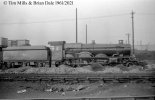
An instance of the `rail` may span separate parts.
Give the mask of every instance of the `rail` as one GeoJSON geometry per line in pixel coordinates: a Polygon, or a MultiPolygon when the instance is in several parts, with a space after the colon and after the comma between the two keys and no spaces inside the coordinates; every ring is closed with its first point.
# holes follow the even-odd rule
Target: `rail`
{"type": "Polygon", "coordinates": [[[0,74],[0,81],[62,81],[60,82],[69,81],[97,81],[110,82],[108,81],[117,82],[123,83],[126,82],[148,82],[155,83],[155,73],[123,73],[125,74],[120,73],[116,73],[114,74],[110,73],[106,73],[102,74],[97,73],[91,74],[93,73],[81,74],[83,73],[79,74],[37,74],[31,73],[33,74],[20,73],[16,74],[18,73],[6,73],[4,74],[0,74]]]}
{"type": "MultiPolygon", "coordinates": [[[[145,95],[143,96],[115,96],[107,97],[109,96],[105,97],[75,97],[73,98],[71,97],[67,98],[69,97],[57,98],[51,98],[54,100],[155,100],[155,95],[145,95]]],[[[45,98],[42,98],[42,99],[46,99],[45,98]]],[[[35,99],[37,98],[32,98],[35,99]]],[[[47,99],[48,99],[50,98],[46,98],[47,99]]]]}

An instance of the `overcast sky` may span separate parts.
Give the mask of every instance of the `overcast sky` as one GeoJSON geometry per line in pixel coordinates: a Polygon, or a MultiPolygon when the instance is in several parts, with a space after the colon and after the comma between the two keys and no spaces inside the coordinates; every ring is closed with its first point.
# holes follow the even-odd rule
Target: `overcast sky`
{"type": "MultiPolygon", "coordinates": [[[[141,41],[142,41],[142,44],[155,44],[155,0],[74,0],[74,5],[8,5],[4,5],[4,1],[18,1],[16,0],[0,0],[0,37],[6,37],[11,40],[12,39],[26,39],[30,40],[32,45],[47,45],[47,41],[60,41],[64,40],[68,42],[75,42],[76,37],[76,26],[75,22],[76,8],[78,9],[78,42],[85,43],[85,27],[87,23],[88,29],[88,40],[89,44],[93,39],[98,43],[116,43],[120,39],[127,41],[127,33],[130,33],[130,43],[132,35],[131,22],[131,13],[132,9],[135,13],[134,15],[135,35],[135,45],[141,41]]],[[[40,1],[51,1],[55,2],[55,0],[37,0],[40,1]]],[[[26,2],[31,1],[29,0],[25,0],[26,2]]],[[[38,1],[36,0],[30,0],[33,1],[38,1]]]]}

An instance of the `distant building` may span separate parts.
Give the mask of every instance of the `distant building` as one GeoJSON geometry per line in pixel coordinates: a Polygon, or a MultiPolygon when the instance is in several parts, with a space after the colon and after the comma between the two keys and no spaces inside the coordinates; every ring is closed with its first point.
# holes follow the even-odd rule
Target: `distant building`
{"type": "Polygon", "coordinates": [[[151,44],[153,45],[135,45],[135,49],[140,50],[146,50],[151,51],[155,51],[155,44],[151,44]]]}
{"type": "Polygon", "coordinates": [[[0,48],[4,48],[8,46],[8,38],[0,37],[0,48]]]}
{"type": "Polygon", "coordinates": [[[8,40],[8,44],[9,48],[11,46],[30,46],[30,41],[28,40],[23,39],[25,40],[8,40]]]}

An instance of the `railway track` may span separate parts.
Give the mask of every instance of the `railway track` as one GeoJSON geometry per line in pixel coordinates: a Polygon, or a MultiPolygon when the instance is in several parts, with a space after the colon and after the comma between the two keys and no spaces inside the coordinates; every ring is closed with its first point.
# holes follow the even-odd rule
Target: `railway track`
{"type": "Polygon", "coordinates": [[[155,83],[155,73],[122,73],[124,74],[120,73],[111,74],[113,73],[96,74],[98,73],[90,74],[33,74],[17,73],[19,74],[13,73],[6,73],[4,74],[0,74],[0,81],[42,81],[63,82],[69,81],[70,82],[74,81],[78,82],[87,81],[91,82],[94,81],[102,81],[106,83],[107,82],[117,82],[121,83],[130,82],[148,82],[155,83]]]}
{"type": "MultiPolygon", "coordinates": [[[[151,100],[155,100],[155,95],[148,95],[144,96],[125,96],[119,97],[121,96],[115,97],[117,96],[113,97],[107,97],[101,98],[97,97],[89,98],[90,97],[82,98],[75,98],[69,99],[67,98],[67,100],[151,100]]],[[[66,99],[58,99],[61,100],[66,100],[66,99]]]]}

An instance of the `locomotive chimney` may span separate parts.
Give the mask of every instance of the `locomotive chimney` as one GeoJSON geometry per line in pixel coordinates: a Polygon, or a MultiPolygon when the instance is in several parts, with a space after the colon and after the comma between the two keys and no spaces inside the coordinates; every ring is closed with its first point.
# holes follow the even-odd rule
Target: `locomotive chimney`
{"type": "Polygon", "coordinates": [[[95,40],[92,40],[92,44],[96,44],[95,40]]]}
{"type": "Polygon", "coordinates": [[[123,45],[123,40],[122,40],[117,41],[120,42],[117,44],[123,45]]]}

